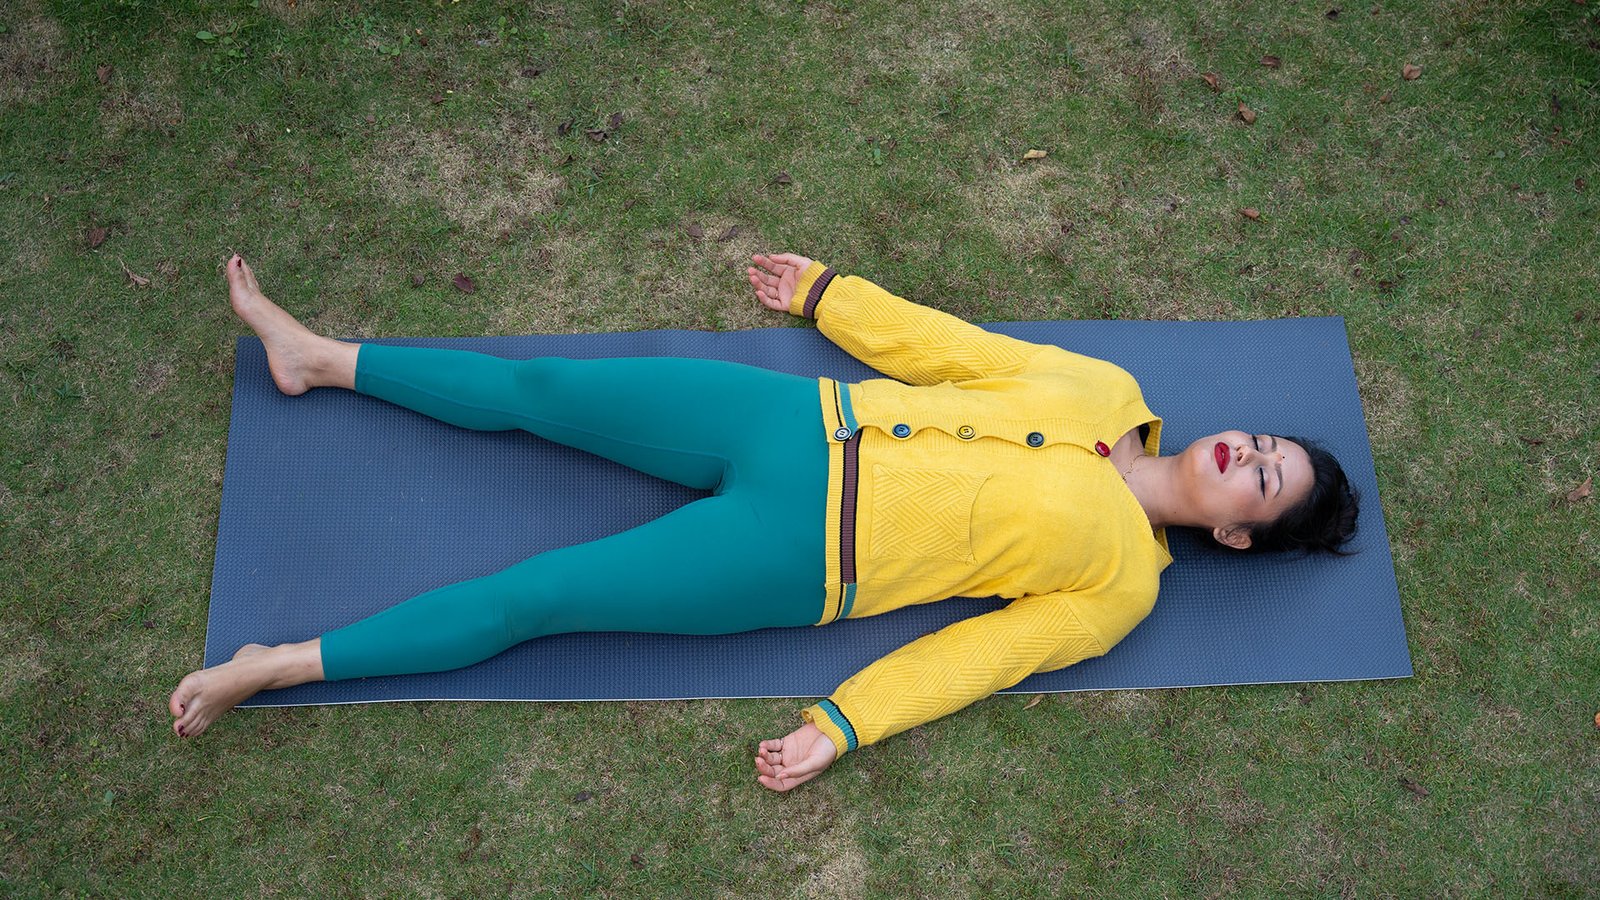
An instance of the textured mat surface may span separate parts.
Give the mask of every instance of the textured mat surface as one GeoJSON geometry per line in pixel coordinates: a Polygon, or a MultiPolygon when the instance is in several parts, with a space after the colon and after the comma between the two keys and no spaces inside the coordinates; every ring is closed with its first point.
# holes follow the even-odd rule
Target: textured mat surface
{"type": "MultiPolygon", "coordinates": [[[[240,338],[204,663],[224,662],[241,644],[306,640],[440,585],[492,572],[540,551],[624,531],[704,494],[520,432],[484,433],[462,430],[351,392],[325,389],[288,399],[274,389],[259,340],[240,338]]],[[[1366,679],[1410,676],[1411,665],[1367,436],[1342,318],[1242,322],[1046,322],[989,324],[991,330],[1112,360],[1138,378],[1149,406],[1164,419],[1163,450],[1172,453],[1201,436],[1230,428],[1312,437],[1334,451],[1364,498],[1355,557],[1319,560],[1227,556],[1179,529],[1168,531],[1175,561],[1166,571],[1155,611],[1108,655],[1021,682],[1014,692],[1366,679]],[[1269,379],[1252,362],[1266,359],[1290,363],[1269,379]]],[[[481,664],[453,672],[314,684],[259,694],[245,705],[261,706],[422,699],[570,700],[820,696],[878,657],[950,622],[1001,606],[998,600],[957,598],[856,621],[718,637],[686,637],[615,633],[552,636],[527,642],[481,664]]],[[[566,336],[386,340],[381,343],[455,347],[515,358],[550,355],[579,358],[649,355],[721,358],[805,375],[854,380],[877,376],[810,327],[720,333],[665,331],[566,336]]]]}

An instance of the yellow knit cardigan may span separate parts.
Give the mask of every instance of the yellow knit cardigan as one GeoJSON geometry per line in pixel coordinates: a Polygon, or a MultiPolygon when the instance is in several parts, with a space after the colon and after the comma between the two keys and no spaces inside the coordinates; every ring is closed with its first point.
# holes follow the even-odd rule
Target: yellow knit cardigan
{"type": "Polygon", "coordinates": [[[952,624],[883,657],[845,682],[829,698],[802,711],[843,753],[959,709],[1036,672],[1052,671],[1108,651],[1150,612],[1162,571],[1171,561],[1164,532],[1156,532],[1107,456],[1122,434],[1148,424],[1145,452],[1158,454],[1161,420],[1148,410],[1133,376],[1110,362],[985,331],[950,315],[909,302],[860,277],[842,277],[815,261],[800,277],[789,312],[815,319],[820,330],[841,348],[891,378],[848,384],[818,379],[830,460],[826,526],[826,601],[822,624],[955,596],[1012,598],[1002,609],[952,624]]]}

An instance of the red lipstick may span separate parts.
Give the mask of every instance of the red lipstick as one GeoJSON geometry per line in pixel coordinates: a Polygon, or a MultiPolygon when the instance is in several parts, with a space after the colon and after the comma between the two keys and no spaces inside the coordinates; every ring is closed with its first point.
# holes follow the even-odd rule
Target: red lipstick
{"type": "Polygon", "coordinates": [[[1228,445],[1219,441],[1214,447],[1214,456],[1220,472],[1225,473],[1230,455],[1228,445]]]}

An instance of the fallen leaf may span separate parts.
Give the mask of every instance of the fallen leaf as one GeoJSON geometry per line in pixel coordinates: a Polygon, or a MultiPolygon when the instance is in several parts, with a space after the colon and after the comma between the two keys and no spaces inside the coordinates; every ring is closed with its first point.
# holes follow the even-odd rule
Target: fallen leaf
{"type": "Polygon", "coordinates": [[[1519,435],[1519,439],[1530,446],[1540,446],[1545,442],[1543,439],[1531,438],[1519,435]]]}
{"type": "MultiPolygon", "coordinates": [[[[429,44],[429,39],[424,35],[418,36],[418,42],[421,47],[427,47],[429,44]]],[[[292,9],[294,5],[292,1],[289,5],[292,9]]]]}
{"type": "Polygon", "coordinates": [[[1570,503],[1575,503],[1592,496],[1592,485],[1593,479],[1591,475],[1582,484],[1566,494],[1566,500],[1570,503]]]}
{"type": "Polygon", "coordinates": [[[445,98],[440,94],[434,94],[430,99],[431,104],[437,105],[442,103],[445,98]]]}
{"type": "Polygon", "coordinates": [[[1047,157],[1047,152],[1042,150],[1031,149],[1026,152],[1022,158],[1023,161],[1042,159],[1047,157]]]}
{"type": "Polygon", "coordinates": [[[99,83],[103,85],[108,83],[113,70],[111,65],[103,64],[97,67],[96,72],[99,83]]]}
{"type": "Polygon", "coordinates": [[[1259,220],[1260,216],[1260,212],[1256,209],[1247,207],[1239,210],[1241,215],[1246,218],[1253,221],[1259,220]]]}
{"type": "Polygon", "coordinates": [[[1378,287],[1381,292],[1387,293],[1392,292],[1394,286],[1394,282],[1389,280],[1380,280],[1378,283],[1378,287]]]}
{"type": "Polygon", "coordinates": [[[1399,782],[1402,787],[1419,797],[1425,797],[1429,796],[1429,791],[1424,787],[1418,783],[1401,775],[1399,782]]]}
{"type": "Polygon", "coordinates": [[[612,114],[608,120],[608,128],[613,129],[620,127],[624,120],[623,114],[619,111],[612,114]]]}
{"type": "Polygon", "coordinates": [[[128,268],[125,262],[119,256],[118,260],[125,275],[137,286],[144,287],[150,285],[150,279],[137,275],[128,268]]]}
{"type": "Polygon", "coordinates": [[[575,160],[575,156],[569,153],[565,157],[565,158],[558,163],[558,167],[564,167],[575,160]]]}
{"type": "Polygon", "coordinates": [[[458,854],[458,859],[464,862],[471,859],[475,850],[481,845],[482,839],[482,833],[481,828],[474,826],[470,831],[467,840],[468,846],[458,854]]]}
{"type": "Polygon", "coordinates": [[[1387,104],[1391,102],[1392,98],[1392,92],[1386,92],[1379,97],[1379,102],[1383,104],[1387,104]]]}
{"type": "Polygon", "coordinates": [[[1325,14],[1326,18],[1332,20],[1336,20],[1339,16],[1342,10],[1338,8],[1331,8],[1325,14]]]}
{"type": "Polygon", "coordinates": [[[1025,710],[1033,708],[1041,702],[1044,697],[1044,694],[1035,694],[1023,708],[1025,710]]]}
{"type": "Polygon", "coordinates": [[[720,236],[717,239],[718,242],[725,242],[737,236],[740,231],[740,225],[732,225],[720,236]]]}
{"type": "Polygon", "coordinates": [[[577,803],[588,802],[593,796],[592,792],[586,791],[581,791],[574,795],[572,802],[577,803]]]}
{"type": "Polygon", "coordinates": [[[791,184],[793,180],[791,176],[785,171],[780,171],[774,179],[774,182],[780,184],[791,184]]]}
{"type": "Polygon", "coordinates": [[[1402,66],[1402,75],[1405,80],[1414,80],[1418,78],[1422,72],[1421,67],[1413,64],[1408,63],[1402,66]]]}
{"type": "Polygon", "coordinates": [[[541,74],[542,68],[535,66],[528,66],[521,69],[520,72],[521,76],[528,78],[536,77],[541,74]]]}
{"type": "Polygon", "coordinates": [[[568,120],[557,125],[557,132],[559,136],[566,136],[571,132],[575,124],[575,120],[568,120]]]}
{"type": "Polygon", "coordinates": [[[1237,116],[1241,119],[1248,125],[1253,125],[1257,117],[1255,112],[1251,110],[1241,101],[1238,104],[1237,116]]]}
{"type": "Polygon", "coordinates": [[[686,233],[691,237],[696,239],[700,239],[704,237],[704,232],[702,227],[695,223],[689,223],[685,229],[686,233]]]}
{"type": "Polygon", "coordinates": [[[645,864],[643,857],[638,853],[632,853],[630,856],[630,864],[637,869],[642,869],[645,864]]]}
{"type": "Polygon", "coordinates": [[[471,294],[475,292],[475,284],[472,279],[462,273],[457,273],[452,280],[455,287],[464,293],[471,294]]]}
{"type": "Polygon", "coordinates": [[[604,142],[608,136],[608,132],[602,129],[586,129],[585,133],[590,139],[596,143],[604,142]]]}
{"type": "Polygon", "coordinates": [[[1204,72],[1201,77],[1213,92],[1220,92],[1220,84],[1218,74],[1211,72],[1204,72]]]}
{"type": "Polygon", "coordinates": [[[107,229],[97,226],[91,226],[87,231],[87,241],[90,249],[95,249],[102,245],[105,241],[108,235],[107,229]]]}
{"type": "Polygon", "coordinates": [[[420,274],[413,274],[411,278],[411,283],[413,287],[421,287],[425,281],[424,276],[420,274]]]}
{"type": "Polygon", "coordinates": [[[1581,176],[1575,177],[1574,186],[1580,192],[1586,191],[1586,180],[1581,176]]]}
{"type": "Polygon", "coordinates": [[[1273,55],[1264,55],[1260,61],[1261,65],[1270,68],[1277,69],[1281,67],[1281,59],[1273,55]]]}

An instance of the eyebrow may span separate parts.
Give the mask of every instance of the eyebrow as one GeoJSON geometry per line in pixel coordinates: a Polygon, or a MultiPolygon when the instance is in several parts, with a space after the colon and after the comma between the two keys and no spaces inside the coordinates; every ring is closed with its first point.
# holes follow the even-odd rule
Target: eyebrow
{"type": "MultiPolygon", "coordinates": [[[[1283,477],[1281,461],[1274,466],[1279,479],[1278,491],[1274,495],[1275,498],[1280,495],[1283,488],[1283,477]]],[[[1275,435],[1269,435],[1273,439],[1272,451],[1277,452],[1278,442],[1275,435]]]]}

